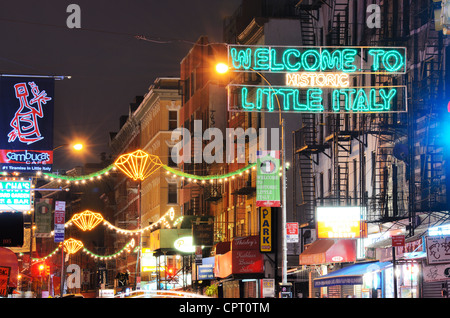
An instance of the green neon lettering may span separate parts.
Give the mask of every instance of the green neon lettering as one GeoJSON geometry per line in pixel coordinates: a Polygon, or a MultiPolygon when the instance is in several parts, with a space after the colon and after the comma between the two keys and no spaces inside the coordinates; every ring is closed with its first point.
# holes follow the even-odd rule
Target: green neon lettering
{"type": "Polygon", "coordinates": [[[322,94],[322,89],[318,88],[312,88],[307,90],[307,103],[309,107],[309,110],[316,112],[322,112],[324,108],[322,104],[322,99],[323,101],[322,94]]]}
{"type": "Polygon", "coordinates": [[[241,104],[243,109],[248,110],[253,110],[255,107],[254,103],[248,102],[248,91],[247,87],[243,87],[242,89],[241,96],[241,104]]]}
{"type": "Polygon", "coordinates": [[[232,64],[235,69],[239,69],[243,68],[247,70],[250,68],[251,64],[251,57],[252,49],[248,48],[244,50],[243,49],[238,51],[235,47],[230,50],[230,54],[232,59],[232,64]]]}
{"type": "Polygon", "coordinates": [[[352,110],[355,111],[368,111],[369,109],[369,101],[367,97],[366,93],[364,89],[359,89],[357,92],[355,97],[353,101],[352,110]]]}
{"type": "Polygon", "coordinates": [[[325,50],[322,50],[321,59],[321,71],[332,70],[336,69],[337,70],[341,70],[342,65],[341,60],[342,62],[342,53],[340,50],[336,50],[331,54],[327,49],[323,49],[325,50]]]}
{"type": "Polygon", "coordinates": [[[277,53],[276,49],[271,49],[270,53],[271,57],[271,62],[270,69],[273,71],[283,71],[285,68],[284,64],[281,64],[277,63],[277,59],[276,57],[277,53]]]}
{"type": "Polygon", "coordinates": [[[358,68],[353,64],[355,60],[355,56],[358,54],[358,50],[354,49],[344,49],[342,52],[342,71],[350,73],[351,72],[355,72],[358,68]]]}
{"type": "Polygon", "coordinates": [[[259,110],[263,109],[263,104],[265,105],[269,112],[271,112],[274,110],[274,106],[272,102],[273,97],[272,94],[272,89],[266,88],[258,88],[257,90],[256,103],[257,107],[255,107],[259,110]]]}
{"type": "MultiPolygon", "coordinates": [[[[273,112],[277,110],[285,112],[293,111],[298,112],[305,112],[318,113],[324,111],[323,98],[323,90],[319,88],[300,89],[296,88],[282,88],[264,87],[256,88],[255,94],[249,94],[249,87],[242,87],[241,94],[241,108],[246,111],[262,111],[273,112]]],[[[332,91],[332,110],[336,112],[381,112],[391,110],[397,93],[397,88],[384,88],[380,89],[374,88],[341,88],[332,91]]]]}
{"type": "Polygon", "coordinates": [[[382,111],[384,108],[384,103],[381,104],[377,103],[376,89],[371,89],[370,92],[370,100],[372,101],[371,110],[376,111],[382,111]]]}
{"type": "Polygon", "coordinates": [[[305,71],[317,71],[319,68],[321,63],[320,60],[320,53],[316,50],[309,49],[311,50],[306,50],[301,56],[301,64],[302,64],[305,71]],[[313,62],[311,66],[309,60],[308,60],[311,56],[314,60],[314,64],[313,62]]]}
{"type": "Polygon", "coordinates": [[[302,104],[300,101],[300,91],[298,90],[294,90],[294,94],[293,99],[294,97],[293,104],[293,110],[298,111],[304,111],[308,110],[308,104],[302,104]]]}
{"type": "Polygon", "coordinates": [[[301,55],[299,51],[295,49],[288,49],[283,53],[283,57],[282,60],[285,66],[287,71],[291,72],[295,72],[301,69],[301,64],[299,60],[300,55],[301,55]],[[293,56],[296,58],[296,62],[293,64],[291,64],[291,56],[293,56]]]}
{"type": "Polygon", "coordinates": [[[257,70],[269,70],[270,68],[270,52],[268,48],[257,48],[255,51],[254,55],[255,59],[254,64],[254,69],[257,70]]]}
{"type": "Polygon", "coordinates": [[[294,97],[294,90],[285,88],[287,89],[277,89],[275,92],[274,97],[277,97],[279,102],[279,97],[276,95],[281,95],[281,96],[283,100],[282,105],[283,103],[283,110],[288,111],[292,110],[291,109],[291,105],[293,105],[294,97]],[[292,103],[291,101],[292,99],[292,103]]]}
{"type": "Polygon", "coordinates": [[[397,71],[404,66],[404,63],[402,55],[397,51],[395,50],[391,50],[389,51],[383,55],[382,62],[385,69],[389,72],[395,72],[397,71]],[[393,66],[390,61],[391,57],[394,61],[393,66]]]}
{"type": "Polygon", "coordinates": [[[379,71],[380,67],[380,63],[381,55],[382,57],[385,53],[385,50],[379,49],[370,49],[368,53],[370,55],[372,55],[374,60],[373,61],[372,67],[373,71],[379,71]]]}
{"type": "Polygon", "coordinates": [[[356,89],[350,88],[343,88],[345,89],[340,89],[333,92],[333,102],[332,107],[334,111],[339,112],[341,108],[341,102],[345,103],[344,104],[344,108],[346,111],[350,111],[350,105],[351,95],[355,94],[356,93],[356,89]],[[341,100],[341,95],[343,96],[343,100],[341,100]]]}
{"type": "Polygon", "coordinates": [[[380,89],[380,96],[383,101],[384,106],[384,110],[389,110],[391,107],[391,102],[394,97],[397,93],[397,89],[393,88],[389,90],[388,94],[385,93],[385,89],[380,89]]]}
{"type": "Polygon", "coordinates": [[[332,95],[332,107],[333,111],[338,112],[340,111],[340,91],[338,90],[333,90],[332,95]]]}

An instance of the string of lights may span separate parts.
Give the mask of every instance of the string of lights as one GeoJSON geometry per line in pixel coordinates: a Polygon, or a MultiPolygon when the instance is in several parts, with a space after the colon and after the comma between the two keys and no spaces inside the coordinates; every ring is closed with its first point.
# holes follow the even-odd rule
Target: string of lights
{"type": "MultiPolygon", "coordinates": [[[[87,210],[73,215],[71,219],[65,223],[65,227],[70,227],[73,223],[83,231],[89,231],[96,227],[98,224],[102,223],[110,229],[122,234],[126,234],[131,235],[143,233],[143,232],[148,230],[152,230],[158,227],[158,226],[162,226],[166,228],[170,228],[181,222],[181,220],[175,219],[175,212],[173,208],[171,208],[155,222],[146,227],[131,230],[127,229],[123,229],[116,226],[105,220],[101,214],[87,210]]],[[[51,232],[52,236],[54,235],[54,232],[51,232]]]]}
{"type": "Polygon", "coordinates": [[[167,174],[172,174],[173,178],[179,177],[190,182],[199,182],[204,183],[208,181],[212,182],[216,180],[220,182],[227,181],[234,178],[238,175],[242,176],[244,174],[256,169],[256,163],[253,163],[246,166],[235,171],[222,174],[201,176],[187,173],[168,166],[163,164],[158,156],[150,155],[141,150],[138,150],[134,152],[121,155],[114,163],[103,169],[97,172],[82,176],[65,176],[48,173],[43,173],[46,179],[55,180],[59,182],[66,181],[67,183],[74,182],[77,184],[81,182],[83,185],[88,180],[92,181],[100,179],[104,175],[109,175],[110,171],[119,169],[129,177],[135,180],[144,180],[160,168],[165,169],[167,174]]]}
{"type": "MultiPolygon", "coordinates": [[[[96,254],[84,247],[84,244],[80,241],[71,238],[64,241],[64,247],[68,250],[69,254],[75,254],[79,250],[85,253],[94,258],[104,260],[111,259],[115,258],[119,256],[123,253],[126,252],[130,253],[135,244],[135,240],[131,239],[123,248],[116,252],[112,254],[108,255],[100,255],[96,254]]],[[[53,256],[60,250],[62,245],[58,245],[52,252],[45,256],[40,258],[31,258],[32,262],[39,262],[44,261],[53,256]]]]}

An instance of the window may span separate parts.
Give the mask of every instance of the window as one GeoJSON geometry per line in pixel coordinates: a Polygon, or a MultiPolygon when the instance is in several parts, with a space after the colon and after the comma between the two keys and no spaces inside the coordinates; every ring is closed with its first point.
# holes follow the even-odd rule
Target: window
{"type": "Polygon", "coordinates": [[[320,201],[323,205],[324,201],[324,175],[322,171],[319,176],[319,199],[322,201],[320,201]]]}
{"type": "Polygon", "coordinates": [[[168,203],[171,204],[176,204],[178,203],[177,198],[177,184],[175,183],[168,183],[168,203]]]}
{"type": "Polygon", "coordinates": [[[177,128],[178,126],[178,112],[176,111],[169,111],[169,130],[173,130],[177,128]]]}
{"type": "Polygon", "coordinates": [[[168,147],[168,166],[171,167],[177,167],[177,165],[175,161],[173,160],[172,153],[173,147],[168,147]]]}

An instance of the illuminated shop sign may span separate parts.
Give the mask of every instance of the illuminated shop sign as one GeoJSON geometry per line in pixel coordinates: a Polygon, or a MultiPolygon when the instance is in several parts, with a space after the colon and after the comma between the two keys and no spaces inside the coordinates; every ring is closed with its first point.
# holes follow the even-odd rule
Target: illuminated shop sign
{"type": "Polygon", "coordinates": [[[0,211],[15,212],[25,212],[31,210],[31,181],[0,181],[0,211]]]}
{"type": "Polygon", "coordinates": [[[195,246],[193,245],[193,241],[192,236],[186,236],[178,239],[174,242],[174,248],[179,251],[185,253],[194,253],[195,251],[195,246]]]}
{"type": "Polygon", "coordinates": [[[288,73],[304,71],[307,72],[333,72],[354,73],[391,74],[406,74],[406,48],[402,47],[294,47],[272,46],[252,46],[230,45],[228,48],[229,65],[236,71],[284,72],[288,73]]]}
{"type": "Polygon", "coordinates": [[[9,172],[18,171],[28,172],[38,170],[51,171],[53,160],[53,131],[54,79],[47,78],[19,77],[11,77],[0,77],[0,170],[9,172]]]}
{"type": "Polygon", "coordinates": [[[428,230],[428,235],[431,236],[439,236],[450,235],[450,224],[446,224],[442,225],[434,227],[430,227],[428,230]]]}
{"type": "Polygon", "coordinates": [[[317,207],[316,214],[317,232],[318,238],[360,238],[367,237],[367,224],[365,221],[365,209],[360,207],[317,207]]]}
{"type": "Polygon", "coordinates": [[[234,72],[276,73],[284,73],[284,82],[281,87],[278,80],[274,83],[269,83],[266,78],[264,85],[248,85],[232,83],[228,87],[228,110],[238,112],[281,112],[304,113],[380,113],[407,112],[407,91],[404,85],[365,86],[361,87],[352,86],[354,76],[369,74],[376,76],[382,76],[406,74],[406,48],[360,47],[292,47],[270,46],[248,46],[230,45],[229,50],[229,64],[234,72]]]}
{"type": "Polygon", "coordinates": [[[407,111],[406,106],[406,86],[376,87],[355,87],[331,89],[329,88],[293,88],[285,86],[266,86],[230,84],[228,88],[229,100],[228,111],[263,112],[277,112],[280,107],[282,112],[306,113],[370,113],[403,112],[407,111]],[[331,98],[330,102],[326,103],[328,98],[331,98]]]}

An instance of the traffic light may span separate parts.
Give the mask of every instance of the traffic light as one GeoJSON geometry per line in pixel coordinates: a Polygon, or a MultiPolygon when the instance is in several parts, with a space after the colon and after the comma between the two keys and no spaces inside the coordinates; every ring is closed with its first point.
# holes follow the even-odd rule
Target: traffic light
{"type": "Polygon", "coordinates": [[[171,279],[175,276],[176,272],[176,269],[173,267],[167,267],[166,272],[166,276],[170,279],[171,279]]]}
{"type": "Polygon", "coordinates": [[[43,262],[39,263],[32,266],[32,274],[35,276],[49,276],[50,274],[50,266],[43,262]]]}

